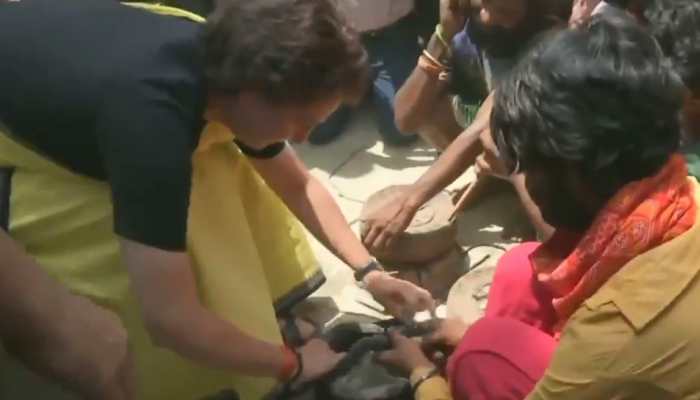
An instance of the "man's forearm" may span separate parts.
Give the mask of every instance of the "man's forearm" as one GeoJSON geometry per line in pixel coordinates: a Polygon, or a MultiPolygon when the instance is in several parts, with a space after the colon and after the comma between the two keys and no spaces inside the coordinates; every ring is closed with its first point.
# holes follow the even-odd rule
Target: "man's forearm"
{"type": "Polygon", "coordinates": [[[63,321],[52,323],[45,319],[46,326],[39,332],[31,332],[27,329],[25,337],[9,336],[5,338],[8,352],[37,374],[56,382],[70,391],[79,394],[87,400],[124,400],[133,399],[135,383],[128,344],[128,336],[118,317],[110,311],[102,308],[81,297],[68,294],[59,299],[53,309],[57,312],[56,317],[63,317],[63,321]]]}
{"type": "Polygon", "coordinates": [[[2,261],[0,265],[0,324],[0,336],[4,341],[19,342],[31,342],[49,335],[56,325],[62,322],[56,318],[61,314],[65,300],[70,294],[39,267],[9,236],[5,231],[0,230],[0,253],[2,261]]]}
{"type": "Polygon", "coordinates": [[[412,185],[408,199],[408,206],[418,208],[423,204],[453,182],[467,170],[475,161],[482,149],[479,139],[479,131],[470,127],[459,136],[455,140],[422,177],[412,185]]]}
{"type": "Polygon", "coordinates": [[[58,381],[61,385],[90,399],[128,399],[131,386],[128,359],[128,339],[119,319],[111,312],[82,297],[71,294],[66,288],[52,278],[17,244],[4,231],[0,230],[0,306],[0,338],[9,352],[39,374],[58,381]]]}
{"type": "MultiPolygon", "coordinates": [[[[399,128],[402,132],[413,133],[421,129],[428,119],[432,109],[439,103],[439,99],[447,95],[447,90],[448,86],[447,82],[440,81],[437,76],[431,74],[416,66],[411,74],[397,93],[395,101],[395,105],[396,121],[399,128]]],[[[441,57],[444,50],[440,46],[436,39],[432,38],[427,50],[435,57],[441,57]]]]}
{"type": "Polygon", "coordinates": [[[480,135],[483,130],[488,129],[493,102],[493,92],[483,102],[474,120],[469,127],[460,134],[422,177],[412,185],[406,206],[416,209],[453,182],[473,164],[478,156],[483,150],[480,140],[480,135]]]}

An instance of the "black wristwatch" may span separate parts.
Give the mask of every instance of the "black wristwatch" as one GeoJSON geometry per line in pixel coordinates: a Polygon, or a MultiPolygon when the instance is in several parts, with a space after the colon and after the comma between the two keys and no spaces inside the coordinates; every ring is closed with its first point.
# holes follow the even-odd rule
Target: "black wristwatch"
{"type": "Polygon", "coordinates": [[[365,266],[354,273],[355,280],[359,283],[363,283],[363,279],[372,271],[385,271],[383,267],[379,263],[376,259],[372,258],[370,262],[365,266]]]}

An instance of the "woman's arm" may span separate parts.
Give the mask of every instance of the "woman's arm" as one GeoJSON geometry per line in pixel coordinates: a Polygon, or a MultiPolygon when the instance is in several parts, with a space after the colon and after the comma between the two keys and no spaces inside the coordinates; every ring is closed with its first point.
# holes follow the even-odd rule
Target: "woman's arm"
{"type": "MultiPolygon", "coordinates": [[[[280,346],[254,338],[205,308],[199,299],[188,253],[170,252],[122,239],[121,243],[125,261],[130,274],[132,285],[140,302],[147,330],[156,344],[209,367],[233,371],[246,375],[279,377],[287,362],[285,353],[280,346]]],[[[303,365],[300,381],[312,380],[332,369],[342,356],[331,351],[327,345],[318,341],[313,341],[300,349],[303,365]]]]}
{"type": "Polygon", "coordinates": [[[189,255],[184,252],[171,252],[144,245],[121,238],[122,249],[133,287],[140,302],[146,327],[155,344],[172,350],[188,358],[214,368],[233,370],[250,375],[275,376],[282,368],[284,363],[283,354],[278,345],[261,341],[251,337],[205,308],[199,300],[189,255]]]}
{"type": "MultiPolygon", "coordinates": [[[[287,146],[282,153],[271,159],[251,159],[254,166],[268,184],[312,234],[332,252],[354,270],[360,270],[369,264],[372,257],[351,229],[337,204],[324,186],[311,175],[291,147],[287,146]]],[[[383,272],[377,271],[367,274],[364,278],[369,290],[379,302],[385,306],[392,315],[403,316],[432,307],[433,303],[432,296],[426,291],[408,282],[396,279],[383,272]]]]}
{"type": "MultiPolygon", "coordinates": [[[[229,370],[248,375],[278,377],[288,361],[280,346],[260,340],[250,336],[205,308],[199,301],[189,256],[185,253],[169,252],[122,239],[122,248],[133,286],[141,305],[146,327],[154,342],[183,356],[212,368],[229,370]]],[[[330,371],[343,356],[330,350],[326,343],[319,340],[313,340],[299,350],[302,357],[302,369],[299,382],[311,381],[330,371]]]]}
{"type": "Polygon", "coordinates": [[[287,146],[281,153],[273,158],[265,159],[250,158],[251,162],[266,182],[296,216],[319,241],[345,263],[355,270],[360,269],[368,264],[372,258],[351,229],[337,204],[323,185],[309,173],[306,167],[291,147],[287,146]]]}

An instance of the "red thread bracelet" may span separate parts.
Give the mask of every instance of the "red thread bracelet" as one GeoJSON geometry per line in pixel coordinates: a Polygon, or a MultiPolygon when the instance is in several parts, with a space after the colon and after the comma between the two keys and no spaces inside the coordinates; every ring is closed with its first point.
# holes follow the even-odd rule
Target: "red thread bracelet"
{"type": "Polygon", "coordinates": [[[292,378],[296,376],[301,367],[296,351],[295,353],[292,349],[285,345],[280,346],[284,356],[284,362],[282,367],[278,375],[278,380],[282,382],[289,382],[292,378]]]}

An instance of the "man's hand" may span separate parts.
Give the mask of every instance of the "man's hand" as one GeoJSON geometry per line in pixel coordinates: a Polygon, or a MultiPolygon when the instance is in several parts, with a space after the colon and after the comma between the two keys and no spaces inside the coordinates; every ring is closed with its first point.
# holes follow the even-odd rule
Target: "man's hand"
{"type": "Polygon", "coordinates": [[[575,27],[580,25],[590,18],[594,10],[601,0],[574,0],[572,6],[572,10],[569,22],[571,26],[575,27]]]}
{"type": "Polygon", "coordinates": [[[89,400],[129,400],[135,398],[134,387],[134,373],[132,361],[128,346],[128,336],[119,319],[115,314],[93,303],[88,299],[67,293],[65,299],[59,299],[61,313],[66,316],[64,321],[58,322],[44,332],[35,332],[30,339],[5,338],[8,351],[30,368],[43,376],[54,379],[69,390],[89,400]]]}
{"type": "Polygon", "coordinates": [[[449,318],[441,321],[434,332],[425,339],[430,344],[443,344],[452,347],[457,347],[461,341],[469,326],[462,320],[458,318],[449,318]]]}
{"type": "Polygon", "coordinates": [[[415,370],[422,367],[431,368],[435,366],[427,357],[424,353],[419,342],[415,340],[406,337],[397,332],[391,332],[391,338],[393,346],[392,350],[384,351],[378,355],[378,360],[383,363],[395,366],[410,374],[415,370]]]}
{"type": "Polygon", "coordinates": [[[385,272],[377,271],[372,271],[363,279],[367,286],[367,290],[373,295],[374,299],[384,306],[389,314],[403,320],[412,320],[415,313],[426,310],[432,310],[435,306],[435,301],[428,291],[413,284],[407,281],[395,278],[385,272]]]}
{"type": "Polygon", "coordinates": [[[382,252],[389,248],[398,236],[405,231],[410,224],[419,207],[410,205],[408,200],[409,194],[406,190],[398,190],[395,194],[386,199],[383,206],[379,208],[374,212],[364,221],[365,225],[362,236],[364,246],[372,252],[382,252]]]}
{"type": "Polygon", "coordinates": [[[504,165],[500,157],[500,153],[496,145],[493,140],[490,129],[483,129],[480,134],[480,141],[484,150],[477,158],[475,166],[477,177],[485,175],[493,176],[501,179],[510,180],[510,174],[504,165]]]}
{"type": "MultiPolygon", "coordinates": [[[[92,312],[83,316],[80,325],[70,327],[66,334],[74,338],[81,336],[90,340],[70,340],[75,342],[70,348],[75,352],[71,354],[64,353],[64,360],[72,360],[78,365],[83,361],[89,363],[82,365],[83,376],[75,376],[88,399],[101,400],[124,400],[135,399],[135,374],[132,357],[128,347],[128,337],[118,317],[110,311],[104,309],[100,312],[92,312]]],[[[85,308],[102,308],[97,305],[89,304],[89,300],[81,298],[85,308]]],[[[65,348],[66,352],[71,350],[65,348]]]]}
{"type": "Polygon", "coordinates": [[[298,349],[302,359],[302,369],[300,377],[297,383],[300,384],[313,381],[322,377],[334,369],[336,366],[345,355],[345,353],[337,353],[333,352],[327,343],[320,339],[312,339],[304,346],[298,349]]]}
{"type": "Polygon", "coordinates": [[[450,41],[454,36],[464,28],[469,14],[469,10],[471,6],[470,1],[466,0],[440,0],[440,23],[442,26],[444,34],[446,40],[450,41]]]}

